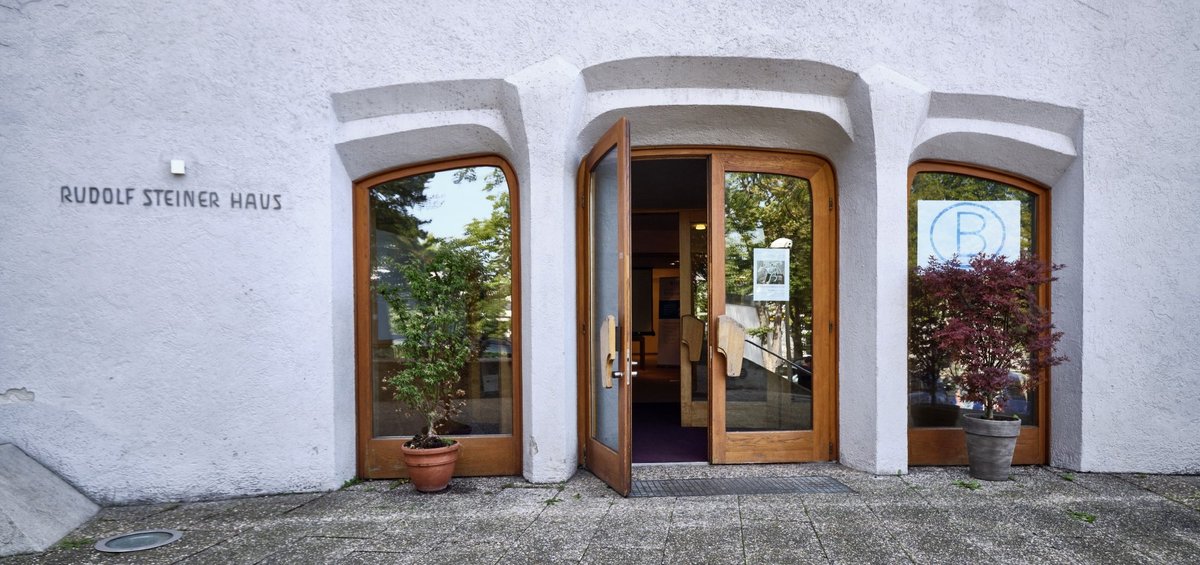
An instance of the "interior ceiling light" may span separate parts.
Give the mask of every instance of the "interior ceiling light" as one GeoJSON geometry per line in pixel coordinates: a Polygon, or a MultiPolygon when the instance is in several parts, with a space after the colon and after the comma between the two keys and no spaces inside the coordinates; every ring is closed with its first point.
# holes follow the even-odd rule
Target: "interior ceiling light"
{"type": "Polygon", "coordinates": [[[693,229],[698,231],[702,231],[706,230],[706,224],[702,223],[697,223],[699,224],[693,224],[693,229]]]}
{"type": "Polygon", "coordinates": [[[102,539],[93,546],[98,551],[109,553],[125,553],[145,550],[159,547],[174,542],[182,537],[182,532],[175,530],[160,529],[156,530],[145,530],[121,534],[102,539]]]}

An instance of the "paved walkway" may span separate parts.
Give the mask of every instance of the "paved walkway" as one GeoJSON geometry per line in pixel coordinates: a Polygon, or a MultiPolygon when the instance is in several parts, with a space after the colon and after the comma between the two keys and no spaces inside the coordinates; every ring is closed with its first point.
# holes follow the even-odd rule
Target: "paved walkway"
{"type": "Polygon", "coordinates": [[[795,465],[638,467],[634,478],[647,479],[737,476],[830,476],[850,486],[850,493],[622,499],[585,471],[561,485],[532,485],[518,478],[456,479],[448,493],[416,495],[407,484],[385,481],[366,482],[328,493],[294,494],[210,502],[108,508],[49,552],[0,560],[0,565],[27,563],[435,563],[439,564],[594,563],[1031,563],[1200,563],[1200,476],[1073,474],[1045,467],[1017,467],[1011,482],[971,483],[963,468],[916,468],[907,476],[874,477],[831,464],[795,465]],[[117,533],[149,528],[183,529],[183,539],[158,549],[121,556],[99,554],[90,548],[96,540],[117,533]]]}

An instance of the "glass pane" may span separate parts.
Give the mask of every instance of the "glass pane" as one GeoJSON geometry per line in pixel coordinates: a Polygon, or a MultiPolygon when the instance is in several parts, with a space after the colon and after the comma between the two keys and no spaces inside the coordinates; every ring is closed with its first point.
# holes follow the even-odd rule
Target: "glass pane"
{"type": "Polygon", "coordinates": [[[591,355],[593,402],[593,437],[614,451],[618,450],[619,402],[619,387],[605,388],[602,380],[606,369],[605,356],[607,345],[602,327],[607,316],[618,319],[619,264],[617,252],[619,248],[618,217],[618,202],[619,182],[617,164],[617,151],[614,149],[604,156],[592,170],[591,225],[591,261],[592,295],[590,328],[593,342],[591,355]]]}
{"type": "Polygon", "coordinates": [[[374,300],[371,329],[373,349],[372,372],[374,411],[373,431],[375,436],[414,435],[424,426],[422,417],[394,399],[385,381],[406,365],[400,346],[403,336],[395,334],[396,314],[380,291],[388,285],[408,292],[402,268],[427,260],[436,249],[457,249],[472,255],[478,264],[469,279],[471,303],[468,309],[470,356],[462,371],[458,388],[464,392],[462,413],[437,425],[439,433],[455,435],[510,434],[512,430],[513,336],[511,302],[512,297],[509,192],[502,170],[494,167],[475,167],[407,177],[380,184],[370,190],[371,254],[371,283],[374,300]]]}
{"type": "Polygon", "coordinates": [[[708,304],[707,258],[708,231],[705,222],[692,222],[689,230],[691,262],[691,302],[693,311],[688,313],[699,319],[704,328],[704,337],[701,346],[701,355],[699,361],[691,361],[692,401],[707,401],[707,381],[708,373],[707,340],[708,304]]]}
{"type": "MultiPolygon", "coordinates": [[[[948,362],[935,346],[932,337],[937,315],[923,298],[919,282],[914,275],[918,262],[918,203],[922,201],[1016,202],[1020,210],[1020,249],[1022,253],[1032,252],[1037,241],[1036,224],[1037,203],[1036,195],[1016,187],[987,179],[951,173],[928,172],[916,174],[911,188],[909,204],[909,340],[908,348],[909,418],[911,427],[958,427],[961,414],[982,412],[982,406],[961,400],[944,378],[948,362]]],[[[1014,385],[1010,391],[1012,397],[1005,412],[1019,415],[1025,425],[1037,425],[1037,394],[1024,394],[1019,385],[1027,379],[1026,375],[1014,371],[1009,373],[1014,385]]]]}
{"type": "Polygon", "coordinates": [[[747,328],[742,376],[726,379],[726,427],[730,431],[773,430],[812,430],[812,217],[811,189],[807,180],[782,174],[726,173],[725,281],[726,313],[747,328]]]}

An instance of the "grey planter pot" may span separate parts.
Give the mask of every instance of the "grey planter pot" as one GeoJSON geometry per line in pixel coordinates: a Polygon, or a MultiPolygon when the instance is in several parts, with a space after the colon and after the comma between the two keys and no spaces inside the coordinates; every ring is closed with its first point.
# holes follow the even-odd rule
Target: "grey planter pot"
{"type": "Polygon", "coordinates": [[[1001,481],[1009,479],[1016,442],[1021,430],[1021,423],[1020,419],[1002,420],[984,420],[981,415],[969,414],[962,417],[962,426],[966,434],[966,442],[970,469],[968,474],[975,478],[992,481],[1001,481]]]}

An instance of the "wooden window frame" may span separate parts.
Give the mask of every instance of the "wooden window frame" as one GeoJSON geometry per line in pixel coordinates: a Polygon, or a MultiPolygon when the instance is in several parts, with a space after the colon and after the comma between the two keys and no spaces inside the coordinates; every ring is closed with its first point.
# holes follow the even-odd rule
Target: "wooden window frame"
{"type": "Polygon", "coordinates": [[[373,426],[372,356],[373,352],[371,320],[373,307],[369,273],[371,261],[369,191],[380,184],[401,178],[471,167],[495,167],[503,172],[509,193],[510,215],[512,334],[512,428],[509,434],[451,436],[463,445],[455,476],[519,475],[522,470],[522,345],[519,183],[511,165],[499,155],[484,154],[458,157],[406,166],[361,178],[353,183],[355,340],[356,438],[356,465],[358,477],[377,479],[407,477],[399,446],[411,436],[375,436],[373,426]]]}
{"type": "MultiPolygon", "coordinates": [[[[924,160],[911,165],[908,172],[906,214],[912,197],[912,185],[918,173],[946,173],[974,177],[1009,185],[1033,194],[1036,198],[1033,213],[1035,238],[1033,252],[1046,264],[1052,263],[1051,250],[1051,195],[1049,189],[1029,179],[1010,173],[976,165],[946,161],[924,160]]],[[[908,430],[908,464],[916,466],[929,465],[967,465],[965,438],[961,428],[914,428],[910,426],[908,430]]],[[[1037,387],[1038,411],[1038,426],[1022,426],[1012,463],[1023,465],[1047,464],[1049,453],[1050,403],[1049,368],[1042,371],[1041,386],[1037,387]]],[[[1048,284],[1038,289],[1039,304],[1046,309],[1050,309],[1051,288],[1048,284]]],[[[906,383],[906,403],[908,387],[906,383]]]]}

